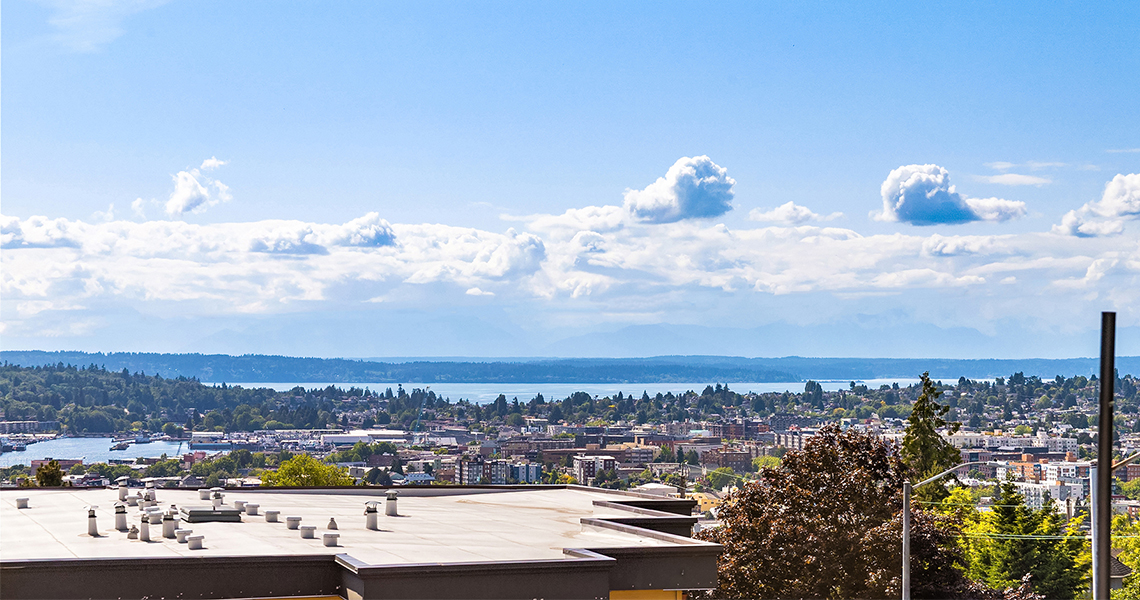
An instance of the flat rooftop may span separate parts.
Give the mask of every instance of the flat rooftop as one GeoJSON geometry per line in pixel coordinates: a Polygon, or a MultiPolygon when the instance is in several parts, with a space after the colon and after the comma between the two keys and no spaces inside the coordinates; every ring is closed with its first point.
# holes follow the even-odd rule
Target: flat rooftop
{"type": "MultiPolygon", "coordinates": [[[[565,559],[564,548],[594,549],[674,546],[684,544],[668,535],[644,535],[635,528],[620,530],[583,523],[582,518],[630,518],[631,512],[593,504],[597,501],[612,502],[630,498],[575,488],[495,489],[403,488],[398,499],[399,517],[384,516],[384,490],[375,488],[344,490],[226,490],[225,505],[232,507],[235,499],[259,503],[259,516],[242,515],[242,523],[179,523],[179,527],[205,536],[201,551],[161,537],[161,526],[151,526],[151,543],[127,539],[127,534],[114,529],[114,506],[118,498],[116,489],[43,489],[7,490],[0,494],[0,560],[229,556],[346,555],[369,565],[405,565],[410,564],[565,559]],[[379,531],[365,529],[365,501],[380,500],[379,531]],[[299,531],[286,529],[286,516],[302,516],[302,525],[316,526],[315,539],[301,539],[299,531]],[[340,536],[338,547],[324,547],[321,537],[331,517],[336,519],[340,536]],[[97,505],[97,524],[101,537],[88,537],[86,506],[97,505]],[[265,510],[280,510],[280,523],[266,522],[265,510]],[[29,497],[28,509],[17,509],[16,498],[29,497]]],[[[157,489],[156,496],[159,508],[207,506],[195,490],[157,489]]],[[[139,508],[127,506],[128,526],[139,524],[139,508]]]]}

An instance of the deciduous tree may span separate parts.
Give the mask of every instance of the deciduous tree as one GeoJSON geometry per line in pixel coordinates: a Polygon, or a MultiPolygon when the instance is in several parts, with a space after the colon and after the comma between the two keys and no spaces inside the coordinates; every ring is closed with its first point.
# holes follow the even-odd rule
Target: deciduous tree
{"type": "MultiPolygon", "coordinates": [[[[900,459],[896,446],[877,437],[849,430],[843,433],[834,425],[825,427],[799,451],[787,453],[778,468],[760,470],[761,482],[748,482],[727,498],[720,511],[722,527],[700,531],[697,537],[725,545],[719,563],[718,588],[711,595],[726,598],[897,598],[901,591],[901,485],[909,469],[900,459]]],[[[956,541],[957,525],[954,517],[918,509],[912,512],[911,553],[912,593],[915,598],[1001,598],[1001,594],[969,580],[954,566],[964,558],[956,541]]]]}
{"type": "Polygon", "coordinates": [[[348,475],[346,470],[337,467],[333,465],[326,465],[307,455],[299,454],[290,459],[283,462],[275,472],[266,472],[262,477],[263,485],[271,487],[278,486],[303,486],[307,487],[324,486],[342,486],[354,484],[354,479],[348,475]]]}

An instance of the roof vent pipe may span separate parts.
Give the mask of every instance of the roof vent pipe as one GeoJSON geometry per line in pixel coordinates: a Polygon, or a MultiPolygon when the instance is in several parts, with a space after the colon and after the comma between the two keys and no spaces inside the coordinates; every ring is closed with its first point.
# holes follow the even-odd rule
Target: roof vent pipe
{"type": "Polygon", "coordinates": [[[136,526],[132,525],[127,535],[128,540],[134,540],[139,538],[139,530],[136,526]]]}
{"type": "Polygon", "coordinates": [[[128,492],[129,490],[125,482],[120,482],[118,488],[118,497],[119,501],[126,501],[128,492]]]}
{"type": "Polygon", "coordinates": [[[193,550],[199,550],[203,548],[202,542],[205,536],[202,535],[197,535],[193,536],[188,536],[187,539],[188,549],[193,550]]]}
{"type": "Polygon", "coordinates": [[[301,538],[308,539],[315,539],[315,526],[300,526],[299,529],[301,538]]]}
{"type": "Polygon", "coordinates": [[[187,536],[193,532],[193,530],[187,529],[175,529],[175,535],[178,543],[187,543],[187,536]]]}
{"type": "Polygon", "coordinates": [[[21,498],[16,498],[17,509],[27,509],[28,507],[29,498],[25,497],[21,498]]]}
{"type": "Polygon", "coordinates": [[[257,503],[246,503],[245,507],[245,511],[247,515],[254,515],[254,516],[258,515],[258,510],[260,505],[257,503]]]}
{"type": "Polygon", "coordinates": [[[132,495],[128,495],[126,498],[127,504],[130,506],[137,506],[139,497],[132,495]]]}
{"type": "Polygon", "coordinates": [[[385,514],[388,516],[399,516],[397,512],[397,498],[398,492],[395,490],[388,490],[386,493],[387,498],[386,503],[385,514]]]}
{"type": "Polygon", "coordinates": [[[302,517],[296,516],[287,516],[286,521],[287,529],[295,530],[299,528],[302,517]]]}
{"type": "Polygon", "coordinates": [[[154,506],[156,502],[156,494],[155,490],[151,488],[145,491],[144,498],[148,506],[154,506]]]}
{"type": "Polygon", "coordinates": [[[211,490],[208,488],[198,488],[199,500],[209,500],[211,497],[211,490]]]}
{"type": "Polygon", "coordinates": [[[234,500],[233,505],[234,503],[234,508],[240,512],[243,512],[247,501],[241,500],[234,500]]]}
{"type": "Polygon", "coordinates": [[[159,525],[162,523],[163,518],[163,514],[161,510],[156,508],[152,509],[148,509],[145,514],[147,515],[150,524],[159,525]]]}
{"type": "Polygon", "coordinates": [[[119,531],[128,531],[126,510],[126,506],[120,502],[115,504],[115,529],[119,531]]]}
{"type": "Polygon", "coordinates": [[[215,491],[213,492],[212,501],[213,509],[218,510],[221,506],[223,502],[223,496],[221,492],[215,491]]]}
{"type": "Polygon", "coordinates": [[[366,529],[373,530],[379,530],[378,521],[378,506],[379,502],[375,501],[370,501],[365,503],[366,529]]]}
{"type": "Polygon", "coordinates": [[[139,539],[144,542],[151,542],[150,535],[149,521],[147,516],[144,512],[140,519],[139,530],[139,539]]]}
{"type": "Polygon", "coordinates": [[[96,521],[96,510],[99,506],[93,505],[87,507],[88,515],[88,535],[95,537],[99,537],[96,521]]]}
{"type": "Polygon", "coordinates": [[[330,518],[330,520],[327,526],[328,531],[329,530],[337,530],[338,528],[334,518],[330,518]]]}
{"type": "Polygon", "coordinates": [[[164,538],[170,539],[174,539],[177,522],[172,514],[168,512],[162,516],[162,534],[164,538]]]}
{"type": "Polygon", "coordinates": [[[275,510],[266,510],[265,513],[265,518],[266,522],[274,523],[279,522],[278,517],[281,511],[275,510]]]}

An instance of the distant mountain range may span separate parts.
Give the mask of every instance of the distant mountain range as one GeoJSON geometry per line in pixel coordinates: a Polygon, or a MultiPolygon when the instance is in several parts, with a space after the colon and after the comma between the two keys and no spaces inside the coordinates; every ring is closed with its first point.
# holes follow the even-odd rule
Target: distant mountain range
{"type": "MultiPolygon", "coordinates": [[[[125,369],[168,377],[187,376],[210,382],[245,383],[259,382],[404,383],[619,383],[793,382],[807,380],[861,380],[891,378],[916,378],[926,370],[935,378],[955,380],[962,376],[973,379],[1004,377],[1018,371],[1050,379],[1057,375],[1092,375],[1099,371],[1098,358],[1049,359],[976,359],[806,358],[801,357],[753,358],[718,356],[662,356],[646,358],[498,359],[469,358],[427,359],[333,359],[259,355],[55,352],[35,351],[1,351],[0,360],[23,367],[62,363],[80,366],[97,365],[113,371],[125,369]]],[[[1120,374],[1140,374],[1140,356],[1117,357],[1116,365],[1120,374]]]]}

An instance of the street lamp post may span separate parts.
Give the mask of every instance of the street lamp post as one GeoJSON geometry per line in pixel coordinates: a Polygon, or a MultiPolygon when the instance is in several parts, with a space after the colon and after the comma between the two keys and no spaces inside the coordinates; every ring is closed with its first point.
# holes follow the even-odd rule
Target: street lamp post
{"type": "Polygon", "coordinates": [[[992,461],[974,461],[960,464],[913,485],[908,481],[903,482],[902,545],[903,556],[902,565],[902,600],[911,600],[910,579],[910,506],[912,489],[917,488],[933,482],[950,473],[964,467],[980,465],[1001,465],[992,461]]]}

